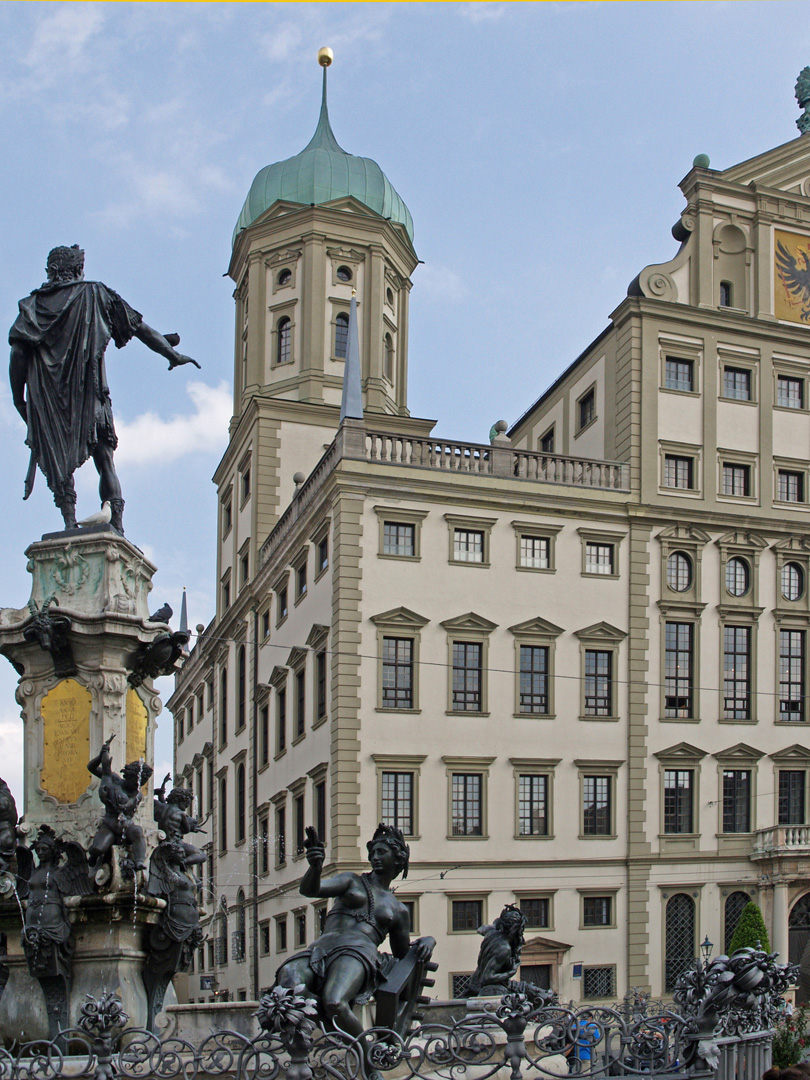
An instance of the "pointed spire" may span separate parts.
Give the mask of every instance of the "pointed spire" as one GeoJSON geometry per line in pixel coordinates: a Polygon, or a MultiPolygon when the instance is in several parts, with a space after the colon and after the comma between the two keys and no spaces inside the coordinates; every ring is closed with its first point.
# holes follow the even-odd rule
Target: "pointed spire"
{"type": "Polygon", "coordinates": [[[186,590],[184,586],[182,597],[179,627],[180,632],[188,632],[187,605],[186,590]]]}
{"type": "Polygon", "coordinates": [[[321,109],[317,126],[313,137],[301,153],[314,149],[320,148],[337,152],[346,153],[338,143],[332,130],[328,115],[327,96],[327,68],[332,60],[332,53],[330,49],[320,49],[318,56],[319,62],[323,68],[322,93],[321,109]]]}
{"type": "Polygon", "coordinates": [[[345,364],[340,419],[341,423],[346,419],[363,419],[362,388],[356,298],[356,290],[353,290],[350,308],[346,360],[345,364]]]}

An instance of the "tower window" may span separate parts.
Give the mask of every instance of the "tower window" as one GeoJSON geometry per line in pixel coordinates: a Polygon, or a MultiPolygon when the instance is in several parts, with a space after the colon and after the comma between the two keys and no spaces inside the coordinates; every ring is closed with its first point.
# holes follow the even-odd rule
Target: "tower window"
{"type": "Polygon", "coordinates": [[[392,290],[389,286],[386,291],[386,299],[388,304],[393,307],[394,303],[394,295],[392,290]]]}
{"type": "Polygon", "coordinates": [[[291,359],[291,339],[292,325],[291,321],[287,316],[278,321],[277,334],[278,336],[276,361],[278,365],[288,363],[291,359]]]}
{"type": "Polygon", "coordinates": [[[348,266],[342,265],[336,270],[336,275],[339,280],[345,282],[351,281],[353,276],[351,269],[348,266]]]}
{"type": "Polygon", "coordinates": [[[345,313],[341,313],[336,316],[335,325],[335,337],[334,354],[336,358],[341,358],[345,359],[347,357],[349,317],[345,313]]]}
{"type": "Polygon", "coordinates": [[[732,289],[732,284],[727,281],[721,281],[719,289],[719,306],[724,307],[731,307],[733,294],[732,289]]]}
{"type": "Polygon", "coordinates": [[[285,268],[280,271],[277,278],[277,284],[280,286],[284,286],[290,283],[293,274],[289,268],[285,268]]]}

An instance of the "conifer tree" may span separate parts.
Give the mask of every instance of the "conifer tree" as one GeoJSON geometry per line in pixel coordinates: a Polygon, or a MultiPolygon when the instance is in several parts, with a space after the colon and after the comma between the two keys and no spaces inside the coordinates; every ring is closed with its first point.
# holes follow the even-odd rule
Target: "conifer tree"
{"type": "Polygon", "coordinates": [[[758,944],[765,952],[770,952],[769,938],[760,908],[754,902],[750,902],[743,908],[729,947],[729,955],[741,948],[756,948],[758,944]]]}

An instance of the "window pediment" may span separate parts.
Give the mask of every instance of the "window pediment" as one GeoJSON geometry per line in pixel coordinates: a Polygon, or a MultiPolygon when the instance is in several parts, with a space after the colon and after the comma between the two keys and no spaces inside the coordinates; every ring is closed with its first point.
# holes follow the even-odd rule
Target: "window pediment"
{"type": "Polygon", "coordinates": [[[747,530],[733,530],[718,538],[715,542],[719,548],[738,548],[750,551],[751,549],[762,550],[769,546],[762,536],[755,532],[747,530]]]}
{"type": "Polygon", "coordinates": [[[627,636],[626,632],[621,630],[603,620],[573,633],[581,640],[590,641],[606,641],[617,642],[622,640],[627,636]]]}
{"type": "Polygon", "coordinates": [[[565,632],[562,628],[557,626],[549,621],[539,616],[533,618],[509,627],[509,631],[516,636],[534,636],[546,638],[551,637],[556,637],[565,632]]]}
{"type": "Polygon", "coordinates": [[[810,551],[810,538],[806,537],[790,536],[773,544],[772,548],[777,551],[804,552],[810,551]]]}
{"type": "Polygon", "coordinates": [[[657,752],[653,755],[662,761],[681,761],[696,762],[702,760],[707,754],[707,752],[685,741],[682,741],[666,749],[657,752]]]}
{"type": "Polygon", "coordinates": [[[473,612],[469,612],[465,614],[445,621],[440,624],[443,628],[449,631],[464,631],[488,634],[497,628],[497,624],[473,612]]]}
{"type": "Polygon", "coordinates": [[[371,621],[377,626],[413,630],[421,630],[430,620],[406,607],[402,606],[370,617],[371,621]]]}
{"type": "Polygon", "coordinates": [[[308,650],[299,646],[295,646],[291,651],[287,659],[287,667],[294,669],[302,667],[305,664],[308,650]]]}
{"type": "Polygon", "coordinates": [[[286,683],[288,672],[288,668],[277,664],[272,671],[269,680],[270,685],[278,688],[286,683]]]}
{"type": "Polygon", "coordinates": [[[787,764],[791,763],[802,764],[807,764],[810,760],[810,749],[802,745],[797,743],[769,755],[775,762],[787,764]]]}
{"type": "Polygon", "coordinates": [[[711,538],[709,534],[695,527],[696,526],[678,524],[669,527],[658,533],[656,538],[661,541],[695,544],[708,544],[711,538]]]}
{"type": "Polygon", "coordinates": [[[740,742],[723,751],[718,752],[712,755],[719,761],[724,762],[747,762],[754,763],[764,756],[764,752],[756,749],[747,744],[740,742]]]}
{"type": "Polygon", "coordinates": [[[329,633],[329,626],[322,624],[314,624],[311,629],[306,641],[307,646],[311,648],[316,649],[324,643],[329,633]]]}

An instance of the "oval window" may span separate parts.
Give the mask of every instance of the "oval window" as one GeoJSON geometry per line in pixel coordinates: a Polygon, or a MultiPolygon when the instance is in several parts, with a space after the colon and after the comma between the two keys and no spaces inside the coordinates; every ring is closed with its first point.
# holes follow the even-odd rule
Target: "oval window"
{"type": "Polygon", "coordinates": [[[734,596],[743,596],[748,591],[749,585],[749,568],[747,563],[744,559],[737,557],[730,558],[726,565],[726,587],[728,592],[734,596]]]}
{"type": "Polygon", "coordinates": [[[281,270],[277,278],[277,285],[282,286],[289,284],[292,278],[292,273],[290,269],[286,268],[281,270]]]}
{"type": "Polygon", "coordinates": [[[690,558],[685,552],[677,551],[669,555],[667,562],[667,581],[670,588],[675,591],[681,592],[687,590],[692,582],[692,563],[690,558]]]}
{"type": "Polygon", "coordinates": [[[394,303],[394,296],[393,292],[389,286],[386,292],[386,298],[389,305],[393,307],[394,303]]]}
{"type": "Polygon", "coordinates": [[[353,276],[351,270],[348,266],[342,265],[337,268],[336,275],[339,280],[345,282],[351,281],[353,276]]]}
{"type": "Polygon", "coordinates": [[[802,596],[804,589],[804,573],[802,568],[799,564],[792,562],[788,562],[783,567],[781,573],[781,588],[783,597],[788,600],[793,601],[798,599],[802,596]]]}

